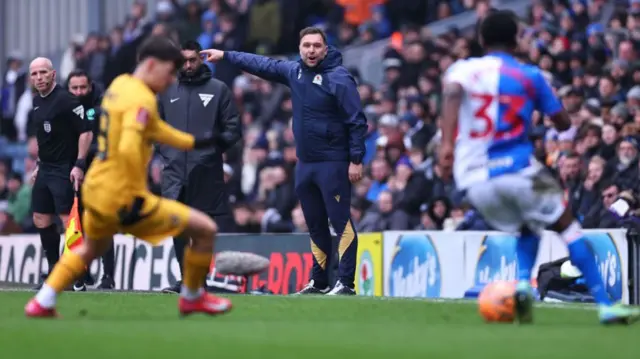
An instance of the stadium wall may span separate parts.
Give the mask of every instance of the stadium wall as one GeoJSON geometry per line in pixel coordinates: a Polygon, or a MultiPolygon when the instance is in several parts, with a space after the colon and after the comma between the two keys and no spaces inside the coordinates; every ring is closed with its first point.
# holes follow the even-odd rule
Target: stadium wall
{"type": "MultiPolygon", "coordinates": [[[[73,35],[78,34],[87,34],[94,31],[105,32],[117,25],[122,24],[129,13],[134,0],[0,0],[0,69],[1,73],[4,69],[4,60],[11,51],[17,50],[23,53],[27,61],[37,56],[50,56],[55,63],[59,62],[58,58],[68,46],[73,35]]],[[[149,17],[154,15],[157,4],[162,0],[146,0],[149,17]]]]}
{"type": "Polygon", "coordinates": [[[56,53],[68,46],[72,35],[79,33],[85,34],[94,29],[92,25],[94,18],[89,15],[94,6],[99,0],[5,0],[2,9],[2,45],[4,55],[15,50],[21,51],[27,60],[37,56],[45,56],[56,53]]]}
{"type": "MultiPolygon", "coordinates": [[[[517,265],[514,236],[496,232],[389,231],[381,233],[360,234],[356,278],[356,288],[359,295],[402,297],[443,298],[464,298],[467,291],[495,280],[516,280],[517,265]]],[[[221,235],[216,244],[216,251],[234,250],[254,252],[270,259],[270,268],[260,275],[249,279],[247,290],[255,290],[264,287],[276,294],[287,294],[297,291],[307,283],[313,260],[309,248],[308,234],[266,234],[262,235],[221,235]]],[[[180,274],[171,240],[154,247],[130,236],[119,235],[115,238],[116,270],[116,290],[131,290],[157,291],[174,283],[180,274]]],[[[629,253],[625,230],[595,230],[586,232],[608,291],[613,298],[629,303],[628,269],[629,253]]],[[[19,284],[36,284],[40,273],[47,271],[46,259],[37,235],[16,235],[0,238],[0,282],[19,284]]],[[[568,256],[565,245],[557,235],[549,232],[543,236],[535,269],[534,276],[540,264],[568,256]]],[[[224,283],[226,279],[212,271],[208,279],[211,283],[224,283]]],[[[102,269],[99,261],[94,261],[90,270],[95,277],[101,275],[102,269]]]]}

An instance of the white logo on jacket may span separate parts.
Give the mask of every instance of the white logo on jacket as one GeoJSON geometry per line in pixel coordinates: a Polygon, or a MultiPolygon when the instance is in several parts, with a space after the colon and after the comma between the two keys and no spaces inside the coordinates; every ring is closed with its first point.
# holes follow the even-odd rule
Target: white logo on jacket
{"type": "Polygon", "coordinates": [[[84,119],[85,111],[84,112],[84,107],[81,105],[78,106],[72,110],[73,112],[74,113],[82,119],[84,119]]]}
{"type": "Polygon", "coordinates": [[[211,100],[214,96],[213,94],[202,94],[202,92],[199,96],[202,102],[204,107],[206,107],[211,100]]]}
{"type": "Polygon", "coordinates": [[[318,85],[322,85],[322,76],[318,74],[318,75],[315,76],[313,80],[313,83],[318,85]]]}

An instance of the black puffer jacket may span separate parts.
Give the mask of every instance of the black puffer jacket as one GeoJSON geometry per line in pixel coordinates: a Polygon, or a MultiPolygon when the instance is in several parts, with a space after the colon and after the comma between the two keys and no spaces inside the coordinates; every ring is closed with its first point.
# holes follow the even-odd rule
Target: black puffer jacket
{"type": "Polygon", "coordinates": [[[229,88],[219,80],[212,78],[212,72],[204,65],[192,76],[181,75],[177,84],[172,85],[168,90],[159,96],[159,104],[160,114],[165,121],[177,129],[199,136],[211,134],[217,138],[217,145],[212,148],[186,152],[167,146],[158,146],[158,153],[164,161],[162,184],[162,195],[167,198],[179,199],[188,205],[214,216],[228,213],[228,196],[224,182],[222,154],[236,143],[242,136],[239,116],[229,88]]]}

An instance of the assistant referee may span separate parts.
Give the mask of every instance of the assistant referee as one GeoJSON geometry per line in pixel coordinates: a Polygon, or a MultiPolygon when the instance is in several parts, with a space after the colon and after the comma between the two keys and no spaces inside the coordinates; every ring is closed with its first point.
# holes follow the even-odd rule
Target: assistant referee
{"type": "Polygon", "coordinates": [[[77,192],[83,179],[86,165],[85,160],[93,136],[90,125],[85,119],[85,110],[79,100],[62,87],[56,84],[56,73],[49,59],[41,57],[33,60],[29,66],[31,84],[37,93],[33,100],[33,123],[35,127],[38,147],[38,162],[32,192],[32,206],[34,223],[38,230],[47,260],[49,272],[59,260],[61,236],[54,222],[54,216],[58,215],[65,226],[74,202],[74,192],[77,192]]]}
{"type": "MultiPolygon", "coordinates": [[[[76,96],[85,109],[85,118],[91,126],[93,133],[93,140],[86,157],[86,165],[87,169],[90,167],[97,151],[97,140],[99,129],[99,119],[100,105],[102,101],[103,93],[102,89],[92,81],[88,73],[81,69],[76,69],[69,74],[67,80],[67,88],[70,93],[76,96]]],[[[115,272],[115,255],[113,245],[102,256],[103,269],[104,269],[102,277],[96,288],[110,290],[115,288],[114,276],[115,272]]],[[[91,278],[90,273],[86,271],[84,280],[80,280],[74,285],[74,290],[83,290],[88,285],[93,285],[93,278],[91,278]]],[[[83,205],[81,191],[77,192],[78,200],[78,212],[81,216],[84,210],[83,205]]]]}

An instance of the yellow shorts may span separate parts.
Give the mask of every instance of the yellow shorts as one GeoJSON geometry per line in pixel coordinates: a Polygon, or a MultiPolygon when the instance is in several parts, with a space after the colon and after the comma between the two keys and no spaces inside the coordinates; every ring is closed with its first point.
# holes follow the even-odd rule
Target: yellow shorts
{"type": "Polygon", "coordinates": [[[146,193],[137,197],[142,199],[142,207],[138,214],[139,219],[130,225],[123,225],[118,214],[121,209],[115,208],[107,213],[100,212],[92,209],[90,205],[85,207],[83,218],[83,228],[86,238],[97,240],[109,238],[118,233],[128,233],[153,245],[157,245],[169,237],[177,236],[185,230],[190,216],[191,208],[179,202],[159,197],[150,193],[146,193]]]}

